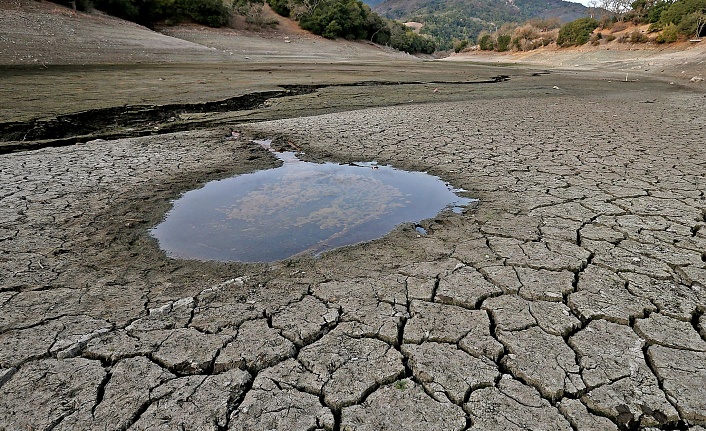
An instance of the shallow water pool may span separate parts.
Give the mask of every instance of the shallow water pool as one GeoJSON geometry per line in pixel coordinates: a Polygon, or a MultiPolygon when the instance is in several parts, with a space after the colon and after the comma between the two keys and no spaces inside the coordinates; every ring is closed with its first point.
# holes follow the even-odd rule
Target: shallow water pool
{"type": "MultiPolygon", "coordinates": [[[[273,153],[284,163],[280,167],[207,183],[204,187],[186,193],[174,202],[164,221],[152,229],[151,233],[171,258],[248,262],[269,262],[285,259],[302,253],[317,254],[338,247],[380,238],[402,223],[419,221],[436,216],[442,210],[458,211],[475,200],[457,195],[455,190],[438,178],[422,172],[410,172],[371,163],[340,164],[330,163],[319,164],[301,161],[291,152],[273,153]]],[[[269,141],[256,141],[269,149],[269,141]]]]}

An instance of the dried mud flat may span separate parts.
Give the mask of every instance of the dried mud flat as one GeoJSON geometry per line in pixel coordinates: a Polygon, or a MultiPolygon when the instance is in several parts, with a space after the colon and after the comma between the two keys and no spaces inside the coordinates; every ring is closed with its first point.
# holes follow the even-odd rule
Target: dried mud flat
{"type": "MultiPolygon", "coordinates": [[[[224,116],[224,124],[237,123],[244,137],[227,140],[224,127],[3,153],[0,162],[0,429],[383,430],[514,430],[706,429],[706,120],[702,114],[705,97],[702,86],[680,86],[661,81],[618,82],[598,73],[541,73],[523,68],[488,69],[454,66],[480,78],[507,73],[510,80],[470,85],[460,83],[331,87],[300,96],[278,98],[254,109],[248,115],[292,118],[255,122],[224,116]],[[345,162],[371,160],[401,168],[430,171],[481,200],[479,206],[462,214],[445,213],[423,223],[427,236],[404,224],[380,240],[339,249],[317,258],[298,258],[270,264],[232,264],[168,259],[148,234],[178,195],[207,181],[276,166],[273,156],[249,141],[250,137],[272,137],[278,146],[300,148],[308,159],[345,162]],[[337,112],[318,115],[329,105],[337,112]]],[[[424,66],[426,81],[437,80],[453,66],[424,66]]],[[[305,72],[289,79],[308,79],[305,72]]]]}

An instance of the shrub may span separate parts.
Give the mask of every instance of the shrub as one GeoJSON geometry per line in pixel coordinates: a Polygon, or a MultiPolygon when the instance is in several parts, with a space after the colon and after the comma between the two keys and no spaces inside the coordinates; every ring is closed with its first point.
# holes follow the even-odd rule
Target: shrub
{"type": "Polygon", "coordinates": [[[545,33],[545,37],[540,37],[541,30],[538,28],[528,24],[517,28],[514,33],[512,44],[519,50],[527,51],[530,50],[535,49],[541,46],[546,46],[549,42],[545,43],[545,39],[549,36],[545,33]]]}
{"type": "Polygon", "coordinates": [[[661,33],[656,37],[655,41],[658,43],[672,43],[677,41],[679,33],[676,25],[672,24],[669,24],[663,28],[661,33]]]}
{"type": "Polygon", "coordinates": [[[592,18],[581,18],[566,24],[560,29],[557,44],[562,47],[578,45],[582,45],[588,42],[590,35],[599,25],[598,21],[592,18]]]}
{"type": "Polygon", "coordinates": [[[629,38],[630,43],[644,43],[649,41],[648,37],[644,34],[642,33],[638,30],[634,30],[634,31],[630,33],[629,38]]]}
{"type": "Polygon", "coordinates": [[[195,22],[212,27],[221,27],[228,23],[231,14],[224,4],[222,0],[178,0],[178,2],[188,17],[195,22]]]}
{"type": "Polygon", "coordinates": [[[486,33],[480,36],[478,43],[481,50],[493,50],[494,48],[494,44],[491,35],[486,33]]]}
{"type": "Polygon", "coordinates": [[[510,45],[511,40],[511,36],[506,34],[502,34],[497,37],[497,49],[499,52],[503,52],[508,50],[510,45]]]}
{"type": "Polygon", "coordinates": [[[593,34],[591,35],[590,40],[591,44],[594,46],[600,45],[599,44],[603,37],[601,32],[597,32],[599,33],[593,34]]]}
{"type": "Polygon", "coordinates": [[[136,4],[131,0],[94,0],[93,3],[94,7],[110,15],[118,17],[127,20],[139,22],[143,24],[149,24],[140,16],[140,12],[136,4]]]}
{"type": "Polygon", "coordinates": [[[467,47],[469,43],[467,39],[463,39],[465,40],[455,40],[453,44],[453,46],[454,52],[458,53],[460,52],[467,47]]]}
{"type": "Polygon", "coordinates": [[[284,17],[290,17],[291,11],[288,0],[267,0],[267,2],[274,11],[280,15],[284,17]]]}

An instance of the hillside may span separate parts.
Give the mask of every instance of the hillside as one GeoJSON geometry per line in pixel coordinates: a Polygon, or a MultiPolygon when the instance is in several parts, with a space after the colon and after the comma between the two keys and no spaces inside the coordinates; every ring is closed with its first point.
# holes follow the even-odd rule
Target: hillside
{"type": "Polygon", "coordinates": [[[568,22],[586,15],[587,8],[581,4],[558,0],[388,0],[374,7],[375,11],[388,18],[420,22],[424,24],[423,32],[431,35],[441,42],[442,49],[449,49],[453,39],[475,40],[482,30],[492,31],[506,22],[522,22],[534,18],[557,18],[564,22],[568,22]]]}
{"type": "Polygon", "coordinates": [[[39,67],[70,64],[159,63],[227,63],[237,61],[280,60],[289,58],[336,61],[346,61],[354,59],[386,60],[392,58],[409,58],[405,54],[361,41],[329,40],[300,29],[293,21],[279,16],[266,7],[264,11],[268,19],[276,19],[279,23],[275,28],[259,31],[249,30],[243,23],[235,21],[231,27],[216,29],[187,24],[160,28],[160,32],[93,10],[89,13],[77,12],[66,7],[45,1],[29,0],[15,0],[8,2],[0,1],[0,65],[34,65],[39,67]]]}

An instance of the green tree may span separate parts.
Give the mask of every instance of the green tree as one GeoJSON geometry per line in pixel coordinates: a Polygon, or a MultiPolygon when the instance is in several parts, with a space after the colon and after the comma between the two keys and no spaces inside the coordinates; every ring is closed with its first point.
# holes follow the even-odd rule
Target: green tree
{"type": "Polygon", "coordinates": [[[591,34],[599,25],[598,21],[592,18],[581,18],[566,24],[560,28],[557,40],[557,45],[564,47],[578,45],[582,45],[588,42],[591,34]]]}
{"type": "Polygon", "coordinates": [[[478,43],[481,50],[492,50],[494,49],[494,45],[493,40],[491,35],[486,33],[487,34],[482,34],[479,39],[478,43]]]}
{"type": "Polygon", "coordinates": [[[511,40],[511,36],[506,34],[502,34],[497,36],[497,51],[502,52],[506,51],[509,49],[511,40]]]}

